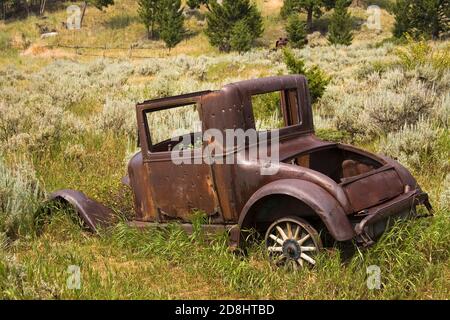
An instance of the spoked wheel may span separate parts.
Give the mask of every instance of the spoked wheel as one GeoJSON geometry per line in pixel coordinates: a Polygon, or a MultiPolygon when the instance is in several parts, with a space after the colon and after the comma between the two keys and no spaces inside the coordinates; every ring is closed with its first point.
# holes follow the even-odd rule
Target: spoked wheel
{"type": "Polygon", "coordinates": [[[295,269],[303,267],[310,267],[316,265],[316,261],[314,257],[322,248],[322,243],[317,232],[309,223],[302,219],[295,217],[282,218],[274,222],[267,230],[265,238],[266,249],[271,260],[278,266],[286,266],[295,269]]]}

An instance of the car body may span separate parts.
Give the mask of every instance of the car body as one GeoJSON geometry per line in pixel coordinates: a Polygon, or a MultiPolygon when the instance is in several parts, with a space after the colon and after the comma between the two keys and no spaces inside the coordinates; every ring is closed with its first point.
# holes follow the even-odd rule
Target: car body
{"type": "MultiPolygon", "coordinates": [[[[206,214],[209,221],[205,228],[212,231],[229,230],[231,244],[240,246],[243,242],[242,230],[255,229],[266,236],[266,242],[269,253],[279,253],[279,261],[293,259],[303,264],[301,248],[307,248],[305,252],[321,249],[325,237],[340,242],[354,240],[363,245],[370,245],[386,230],[392,218],[407,218],[415,215],[417,205],[424,205],[431,210],[427,194],[423,192],[410,172],[395,160],[361,150],[353,146],[322,140],[315,136],[311,103],[306,77],[299,75],[291,75],[248,80],[227,85],[217,91],[206,91],[152,100],[137,104],[136,109],[140,150],[129,162],[127,175],[123,180],[132,190],[134,195],[135,215],[132,225],[141,226],[163,224],[176,221],[189,230],[193,210],[199,210],[206,214]],[[182,137],[175,137],[153,144],[147,114],[193,104],[200,116],[202,131],[213,129],[219,132],[238,129],[247,130],[255,129],[255,116],[252,104],[252,97],[278,91],[283,125],[278,130],[278,144],[279,160],[276,174],[262,175],[260,169],[266,164],[260,159],[233,164],[197,162],[173,164],[172,152],[182,137]],[[301,246],[309,241],[309,246],[301,246]]],[[[92,230],[99,223],[108,221],[111,213],[106,207],[91,200],[81,193],[73,190],[62,190],[52,194],[52,199],[63,199],[73,204],[92,230]]],[[[215,154],[215,159],[243,150],[223,146],[215,154]]],[[[193,160],[196,156],[194,149],[183,156],[193,160]]],[[[207,148],[212,141],[204,141],[198,148],[207,148]]],[[[243,148],[244,155],[249,152],[250,144],[245,144],[243,148]]],[[[272,136],[268,135],[264,141],[270,145],[272,136]]]]}

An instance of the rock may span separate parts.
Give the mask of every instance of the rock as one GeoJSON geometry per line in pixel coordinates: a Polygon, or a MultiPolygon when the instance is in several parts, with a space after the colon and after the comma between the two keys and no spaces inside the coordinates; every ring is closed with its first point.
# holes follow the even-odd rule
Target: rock
{"type": "Polygon", "coordinates": [[[52,37],[53,37],[58,35],[58,32],[48,32],[50,33],[45,33],[41,34],[41,39],[52,37]]]}

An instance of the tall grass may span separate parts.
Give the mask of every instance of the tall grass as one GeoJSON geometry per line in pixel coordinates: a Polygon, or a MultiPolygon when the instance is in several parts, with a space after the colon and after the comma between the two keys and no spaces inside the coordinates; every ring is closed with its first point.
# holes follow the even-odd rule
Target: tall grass
{"type": "Polygon", "coordinates": [[[372,248],[355,254],[352,258],[344,260],[338,250],[328,250],[318,257],[319,265],[315,268],[293,272],[271,266],[256,243],[245,257],[228,249],[224,233],[211,239],[207,237],[199,229],[192,235],[188,235],[176,224],[160,229],[139,230],[122,223],[102,232],[98,238],[84,236],[63,212],[54,216],[49,222],[43,235],[34,242],[23,243],[8,251],[2,251],[0,270],[0,297],[5,298],[152,298],[160,299],[175,298],[219,298],[314,299],[402,299],[447,298],[449,293],[448,272],[450,234],[448,227],[449,211],[442,211],[432,220],[421,220],[398,223],[372,248]],[[67,269],[70,264],[80,266],[82,282],[80,290],[72,290],[66,287],[68,276],[67,269]],[[367,285],[367,267],[377,265],[381,272],[381,288],[370,290],[367,285]]]}
{"type": "Polygon", "coordinates": [[[42,192],[38,182],[34,174],[34,169],[26,162],[21,159],[16,160],[24,162],[17,164],[16,168],[12,169],[5,164],[4,159],[0,157],[0,235],[3,234],[9,238],[15,239],[20,235],[26,236],[26,235],[34,232],[35,220],[35,213],[42,197],[42,192]]]}

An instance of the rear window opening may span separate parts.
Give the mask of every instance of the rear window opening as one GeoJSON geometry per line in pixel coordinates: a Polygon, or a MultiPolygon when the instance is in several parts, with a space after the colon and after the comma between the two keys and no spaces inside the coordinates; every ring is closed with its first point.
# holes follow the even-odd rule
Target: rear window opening
{"type": "Polygon", "coordinates": [[[332,179],[337,183],[341,183],[345,179],[357,176],[379,168],[383,166],[383,164],[370,158],[348,150],[343,149],[338,146],[333,146],[333,147],[315,151],[292,158],[286,162],[314,170],[326,175],[332,179]]]}
{"type": "Polygon", "coordinates": [[[290,89],[286,90],[270,92],[251,96],[251,100],[255,124],[255,129],[258,131],[269,131],[275,129],[279,129],[290,126],[301,124],[300,112],[298,98],[298,93],[297,89],[290,89]]]}

